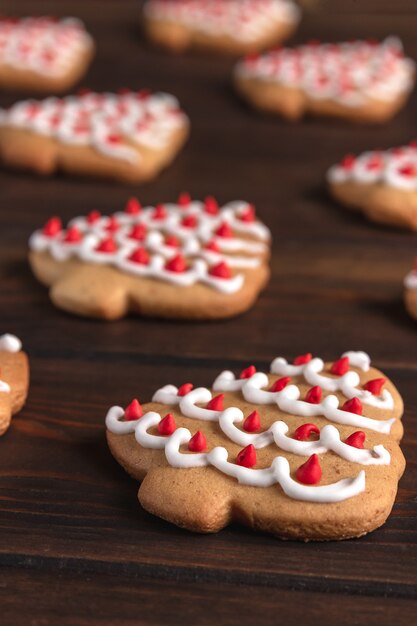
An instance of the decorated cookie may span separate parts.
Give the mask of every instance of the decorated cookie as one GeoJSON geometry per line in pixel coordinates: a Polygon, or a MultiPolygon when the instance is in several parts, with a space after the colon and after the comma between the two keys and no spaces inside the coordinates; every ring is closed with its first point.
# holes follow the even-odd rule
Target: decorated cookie
{"type": "Polygon", "coordinates": [[[151,403],[141,406],[136,398],[125,408],[113,406],[106,416],[107,437],[112,454],[130,475],[142,482],[138,495],[140,503],[148,511],[182,527],[199,532],[217,532],[232,521],[245,523],[255,529],[270,532],[280,537],[307,540],[329,540],[361,536],[383,524],[391,511],[405,462],[398,444],[403,432],[401,421],[403,403],[394,385],[379,371],[371,367],[369,356],[363,352],[347,352],[333,363],[326,363],[310,354],[299,356],[290,365],[283,357],[272,361],[269,374],[258,372],[254,366],[248,366],[237,377],[230,371],[224,371],[216,378],[211,389],[194,387],[189,381],[178,386],[167,385],[155,392],[151,403]]]}
{"type": "Polygon", "coordinates": [[[260,50],[283,41],[291,35],[299,22],[300,14],[298,6],[291,0],[212,0],[147,0],[144,9],[144,27],[149,39],[157,44],[174,52],[182,52],[190,48],[221,52],[226,54],[239,55],[260,50]]]}
{"type": "Polygon", "coordinates": [[[10,425],[11,419],[14,414],[21,410],[25,402],[27,395],[29,383],[29,368],[27,356],[21,349],[22,345],[19,339],[13,335],[9,334],[5,334],[0,337],[0,435],[4,434],[10,425]]]}
{"type": "Polygon", "coordinates": [[[415,63],[403,55],[401,42],[397,38],[389,37],[380,43],[368,41],[356,41],[352,43],[330,44],[320,44],[315,42],[295,48],[286,48],[274,50],[262,55],[250,55],[238,64],[235,71],[235,85],[239,93],[255,108],[280,115],[291,120],[296,120],[307,114],[335,116],[356,122],[384,122],[393,116],[404,104],[414,84],[415,63]]]}
{"type": "Polygon", "coordinates": [[[4,164],[14,168],[31,170],[37,173],[47,175],[59,170],[78,175],[98,176],[131,183],[138,183],[152,179],[164,167],[171,162],[187,138],[189,126],[188,119],[173,96],[162,93],[151,93],[147,91],[132,92],[124,90],[118,94],[85,92],[62,99],[50,98],[41,101],[29,100],[17,103],[8,110],[0,110],[0,157],[4,164]]]}
{"type": "Polygon", "coordinates": [[[349,154],[344,157],[339,164],[335,165],[328,171],[327,178],[329,189],[332,196],[347,208],[363,212],[366,217],[373,221],[417,231],[417,142],[413,142],[408,145],[384,151],[378,150],[364,152],[358,156],[349,154]]]}
{"type": "Polygon", "coordinates": [[[416,260],[414,269],[409,272],[406,276],[404,282],[404,296],[406,308],[410,315],[417,320],[417,258],[416,260]]]}
{"type": "Polygon", "coordinates": [[[192,201],[188,194],[183,193],[175,204],[164,204],[143,208],[134,197],[127,203],[125,210],[106,217],[95,211],[84,217],[74,218],[65,230],[58,217],[51,218],[44,227],[30,237],[30,264],[39,280],[49,286],[52,301],[59,307],[76,314],[113,320],[124,316],[130,312],[150,316],[190,319],[216,319],[237,315],[252,306],[269,279],[268,263],[270,239],[269,230],[257,219],[254,206],[243,201],[231,202],[221,208],[214,197],[208,197],[204,202],[192,201]]]}
{"type": "Polygon", "coordinates": [[[0,88],[37,92],[60,93],[69,89],[81,78],[86,71],[94,52],[93,40],[86,31],[82,22],[75,18],[55,19],[48,17],[29,17],[22,19],[0,19],[0,88]]]}

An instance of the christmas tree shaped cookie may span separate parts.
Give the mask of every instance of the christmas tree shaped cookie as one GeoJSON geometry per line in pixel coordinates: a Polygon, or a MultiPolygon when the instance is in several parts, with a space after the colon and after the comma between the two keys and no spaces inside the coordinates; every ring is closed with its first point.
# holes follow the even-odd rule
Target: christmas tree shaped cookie
{"type": "Polygon", "coordinates": [[[0,337],[0,435],[4,434],[10,424],[12,416],[16,413],[21,410],[25,402],[27,395],[29,383],[29,368],[27,356],[21,349],[21,343],[19,339],[13,335],[5,334],[0,337]]]}
{"type": "Polygon", "coordinates": [[[401,418],[403,411],[402,399],[393,384],[382,373],[371,366],[369,356],[363,352],[347,352],[334,362],[326,363],[310,354],[299,356],[290,365],[283,357],[273,360],[269,375],[249,366],[236,377],[231,371],[224,371],[216,378],[211,389],[194,387],[190,382],[179,386],[167,385],[156,392],[151,403],[141,406],[136,398],[125,408],[113,406],[106,416],[107,437],[112,454],[130,475],[142,482],[138,496],[142,506],[150,512],[187,529],[202,532],[216,532],[234,520],[281,537],[308,540],[341,539],[360,536],[382,525],[391,511],[405,462],[398,443],[403,433],[401,418]]]}

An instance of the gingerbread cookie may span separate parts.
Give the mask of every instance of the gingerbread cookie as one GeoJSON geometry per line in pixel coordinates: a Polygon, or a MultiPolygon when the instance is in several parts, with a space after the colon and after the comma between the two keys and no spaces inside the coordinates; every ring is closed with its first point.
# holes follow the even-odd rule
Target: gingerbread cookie
{"type": "Polygon", "coordinates": [[[235,71],[235,85],[238,92],[254,107],[263,111],[277,114],[291,120],[297,120],[306,114],[334,116],[356,122],[384,122],[393,116],[405,103],[414,84],[415,63],[403,55],[401,41],[391,36],[381,43],[361,41],[337,44],[325,44],[313,43],[298,47],[273,50],[263,55],[249,56],[238,64],[235,71]]]}
{"type": "Polygon", "coordinates": [[[82,22],[75,18],[55,19],[48,17],[29,17],[21,19],[0,19],[0,88],[48,93],[61,93],[71,88],[85,73],[94,53],[94,44],[92,38],[86,31],[82,22]]]}
{"type": "Polygon", "coordinates": [[[144,9],[144,28],[149,40],[176,53],[191,49],[200,49],[234,55],[240,55],[260,50],[283,41],[293,33],[300,19],[300,12],[296,4],[290,0],[207,0],[147,0],[144,9]]]}
{"type": "Polygon", "coordinates": [[[39,174],[48,175],[60,170],[71,174],[102,177],[130,183],[140,183],[151,179],[157,175],[162,168],[172,161],[188,136],[189,124],[188,119],[173,96],[164,93],[134,92],[122,90],[119,94],[86,92],[61,99],[51,97],[41,101],[29,100],[17,103],[8,110],[0,110],[0,157],[4,164],[14,168],[31,170],[39,174]]]}
{"type": "Polygon", "coordinates": [[[209,197],[203,202],[192,201],[184,192],[175,204],[165,204],[144,208],[133,198],[128,202],[124,211],[105,217],[94,211],[87,216],[72,220],[65,231],[59,218],[53,218],[40,230],[35,232],[30,239],[30,263],[35,274],[40,281],[49,286],[51,299],[59,307],[76,314],[113,320],[124,316],[130,312],[150,316],[190,319],[214,319],[230,317],[243,312],[253,305],[269,278],[268,264],[270,232],[256,217],[254,206],[242,201],[232,202],[220,208],[215,198],[209,197]]]}
{"type": "Polygon", "coordinates": [[[13,335],[8,334],[0,336],[0,435],[4,434],[10,425],[11,419],[14,414],[21,410],[26,400],[29,383],[29,369],[28,360],[26,354],[21,350],[22,346],[20,340],[13,335]]]}
{"type": "Polygon", "coordinates": [[[417,258],[416,260],[414,269],[409,272],[406,276],[404,280],[404,295],[405,305],[407,310],[412,317],[417,320],[417,258]]]}
{"type": "Polygon", "coordinates": [[[224,371],[215,380],[211,390],[187,383],[180,386],[167,385],[156,392],[151,402],[142,407],[136,399],[125,409],[115,405],[108,411],[106,422],[108,443],[113,455],[129,474],[142,482],[138,495],[140,503],[148,511],[182,527],[198,532],[217,532],[232,521],[245,523],[255,529],[270,532],[279,537],[306,540],[344,539],[363,535],[382,525],[391,511],[405,462],[398,443],[403,431],[400,419],[403,412],[403,403],[394,385],[379,371],[371,367],[369,356],[363,352],[347,352],[335,362],[326,364],[309,354],[297,357],[291,365],[283,357],[273,360],[269,376],[249,365],[236,379],[232,372],[224,371]]]}
{"type": "Polygon", "coordinates": [[[347,208],[363,212],[368,219],[380,223],[417,231],[417,142],[413,142],[408,145],[384,151],[378,150],[368,151],[356,156],[349,154],[344,157],[340,163],[330,168],[327,175],[328,184],[331,195],[347,208]]]}

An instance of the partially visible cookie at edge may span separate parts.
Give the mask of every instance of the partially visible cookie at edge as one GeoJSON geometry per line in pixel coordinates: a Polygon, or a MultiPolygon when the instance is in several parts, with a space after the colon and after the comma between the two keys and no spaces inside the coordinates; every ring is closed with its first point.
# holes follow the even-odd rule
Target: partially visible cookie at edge
{"type": "Polygon", "coordinates": [[[22,350],[22,345],[20,340],[16,336],[9,334],[0,335],[0,435],[3,435],[9,427],[11,422],[12,416],[21,410],[26,400],[29,384],[29,365],[27,356],[22,350]]]}

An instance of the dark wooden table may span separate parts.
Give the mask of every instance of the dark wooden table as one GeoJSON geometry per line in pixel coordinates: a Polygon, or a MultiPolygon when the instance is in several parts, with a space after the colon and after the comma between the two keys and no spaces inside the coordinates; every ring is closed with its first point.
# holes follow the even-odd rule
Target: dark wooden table
{"type": "MultiPolygon", "coordinates": [[[[75,14],[84,19],[98,42],[98,55],[84,83],[97,90],[147,86],[176,94],[192,119],[192,139],[175,164],[156,181],[140,189],[60,177],[45,181],[28,175],[0,172],[0,218],[1,332],[14,332],[22,338],[31,359],[32,381],[29,402],[0,443],[0,623],[4,626],[55,626],[165,624],[385,624],[417,624],[417,353],[417,326],[405,314],[402,303],[402,280],[417,252],[416,235],[377,227],[338,208],[324,193],[323,179],[326,168],[346,152],[401,144],[416,135],[417,90],[406,109],[385,128],[355,128],[341,123],[312,120],[293,125],[255,115],[236,99],[230,87],[231,61],[200,57],[173,58],[146,48],[137,30],[138,4],[133,0],[5,0],[0,8],[5,13],[75,14]],[[103,419],[110,404],[125,404],[136,394],[145,402],[155,388],[166,382],[208,384],[221,367],[238,369],[250,362],[265,367],[276,354],[290,357],[308,350],[329,359],[348,349],[365,349],[392,378],[403,394],[406,403],[404,449],[408,464],[391,518],[383,528],[359,540],[327,544],[282,542],[235,525],[214,536],[199,536],[181,530],[143,512],[136,501],[137,486],[112,459],[106,447],[103,419]],[[214,193],[222,201],[239,198],[252,200],[274,233],[273,280],[254,310],[231,322],[195,325],[133,318],[111,324],[72,318],[53,308],[45,291],[32,276],[26,261],[27,236],[53,213],[66,219],[94,208],[110,212],[122,206],[127,196],[136,192],[144,203],[174,199],[183,188],[198,198],[214,193]]],[[[337,39],[400,34],[410,55],[417,59],[417,8],[413,0],[344,2],[333,0],[307,13],[296,39],[337,39]]],[[[16,95],[1,93],[0,106],[14,102],[16,95]]]]}

